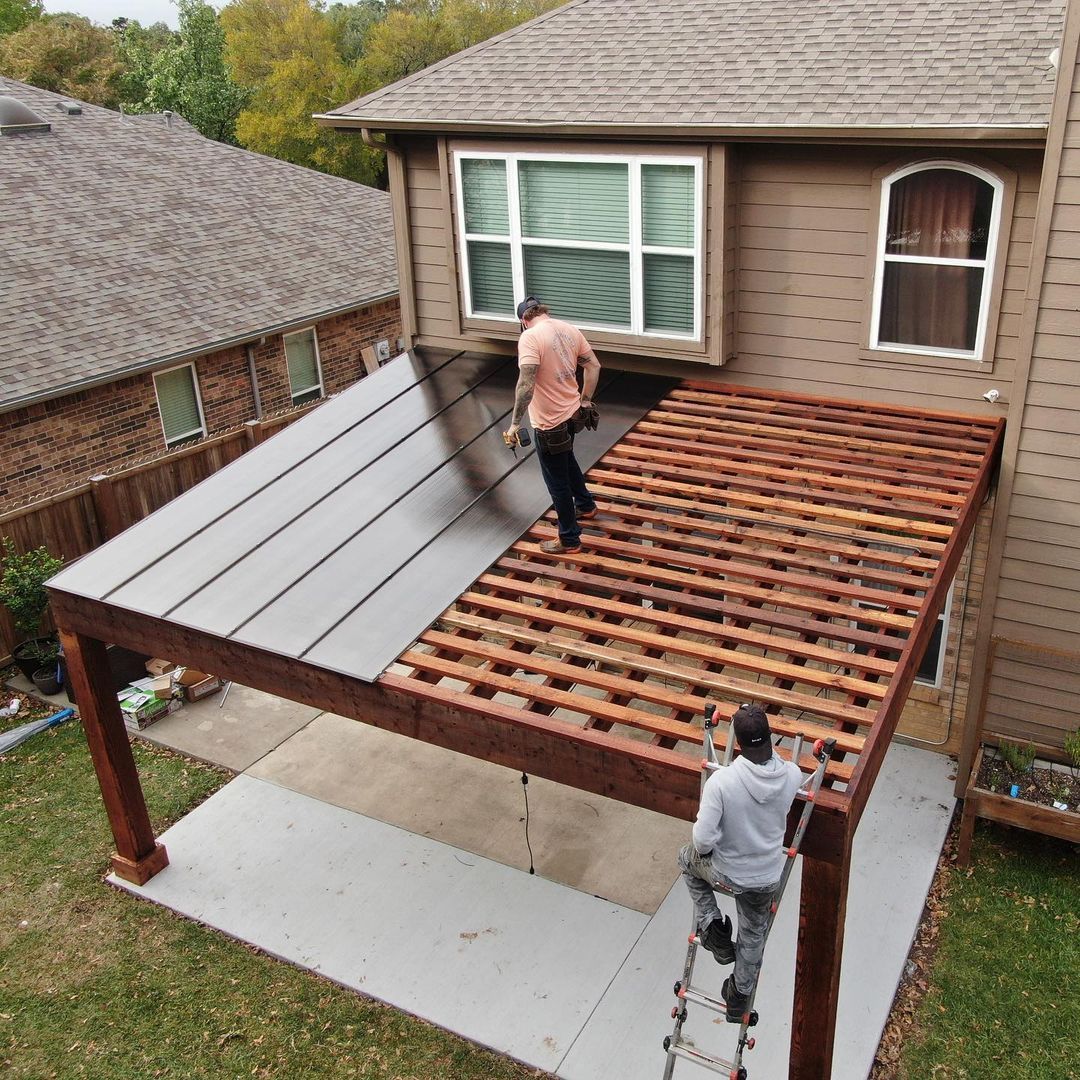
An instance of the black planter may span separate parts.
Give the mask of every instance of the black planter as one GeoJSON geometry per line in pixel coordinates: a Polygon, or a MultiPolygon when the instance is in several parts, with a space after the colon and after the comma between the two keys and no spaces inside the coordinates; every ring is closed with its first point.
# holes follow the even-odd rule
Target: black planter
{"type": "Polygon", "coordinates": [[[61,685],[58,675],[57,664],[54,662],[40,668],[33,673],[32,680],[39,691],[44,695],[49,696],[59,693],[61,685]]]}
{"type": "Polygon", "coordinates": [[[27,679],[32,681],[35,672],[47,662],[42,659],[42,653],[51,648],[55,657],[57,645],[57,638],[46,636],[27,639],[15,647],[12,652],[12,656],[16,664],[27,679]]]}

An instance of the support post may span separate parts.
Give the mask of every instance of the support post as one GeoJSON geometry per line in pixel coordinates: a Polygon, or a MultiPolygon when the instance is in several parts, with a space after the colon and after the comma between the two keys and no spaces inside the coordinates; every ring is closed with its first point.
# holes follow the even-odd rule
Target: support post
{"type": "Polygon", "coordinates": [[[92,500],[95,514],[104,541],[114,538],[125,528],[113,484],[113,478],[106,474],[98,474],[90,478],[92,500]]]}
{"type": "Polygon", "coordinates": [[[61,630],[60,636],[82,723],[117,849],[111,860],[114,873],[140,886],[169,864],[165,847],[156,842],[120,708],[112,685],[105,647],[102,641],[61,630]]]}
{"type": "Polygon", "coordinates": [[[252,448],[260,444],[263,440],[264,433],[261,419],[253,419],[244,422],[244,432],[249,448],[252,448]]]}
{"type": "Polygon", "coordinates": [[[807,857],[803,859],[795,986],[789,1068],[789,1080],[828,1080],[832,1073],[833,1054],[850,863],[850,837],[838,864],[807,857]]]}

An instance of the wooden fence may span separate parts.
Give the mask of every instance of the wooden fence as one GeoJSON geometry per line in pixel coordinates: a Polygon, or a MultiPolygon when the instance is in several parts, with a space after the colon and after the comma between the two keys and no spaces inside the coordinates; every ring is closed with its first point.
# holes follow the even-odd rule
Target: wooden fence
{"type": "MultiPolygon", "coordinates": [[[[80,557],[180,495],[313,408],[315,404],[249,423],[242,427],[180,448],[163,456],[102,473],[61,492],[0,514],[0,536],[11,537],[19,553],[42,546],[68,561],[80,557]]],[[[0,606],[0,657],[9,654],[17,638],[8,612],[0,606]]]]}

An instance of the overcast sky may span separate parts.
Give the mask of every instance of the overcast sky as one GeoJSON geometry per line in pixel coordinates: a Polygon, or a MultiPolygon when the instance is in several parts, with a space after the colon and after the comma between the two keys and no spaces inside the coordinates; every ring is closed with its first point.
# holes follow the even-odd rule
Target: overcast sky
{"type": "Polygon", "coordinates": [[[107,26],[116,18],[121,16],[137,20],[145,26],[160,21],[166,22],[171,28],[176,29],[178,25],[176,6],[169,0],[46,0],[46,11],[50,13],[69,12],[85,16],[97,23],[107,26]]]}

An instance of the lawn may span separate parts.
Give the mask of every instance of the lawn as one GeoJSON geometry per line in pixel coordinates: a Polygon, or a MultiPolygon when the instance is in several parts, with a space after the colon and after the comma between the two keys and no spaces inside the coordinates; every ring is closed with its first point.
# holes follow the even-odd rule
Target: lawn
{"type": "MultiPolygon", "coordinates": [[[[540,1075],[426,1024],[259,953],[222,935],[112,889],[102,882],[112,844],[81,728],[71,721],[0,757],[0,1072],[13,1077],[50,1078],[251,1077],[434,1078],[514,1080],[540,1075]]],[[[139,742],[134,748],[155,829],[162,830],[227,782],[228,774],[139,742]]],[[[16,721],[0,721],[1,731],[36,715],[23,713],[16,721]]]]}
{"type": "Polygon", "coordinates": [[[911,1034],[905,1041],[898,1075],[906,1080],[1080,1080],[1080,858],[1074,846],[1027,832],[984,824],[977,829],[971,869],[948,870],[937,952],[911,1034]]]}

